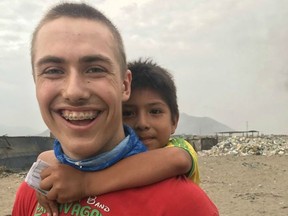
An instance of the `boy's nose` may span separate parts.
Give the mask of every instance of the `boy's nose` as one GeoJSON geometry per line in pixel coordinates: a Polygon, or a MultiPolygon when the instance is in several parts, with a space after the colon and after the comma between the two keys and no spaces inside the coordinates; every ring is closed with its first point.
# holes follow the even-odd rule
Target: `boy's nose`
{"type": "Polygon", "coordinates": [[[76,102],[83,101],[88,99],[90,95],[89,91],[87,87],[87,83],[83,77],[77,73],[70,73],[70,74],[67,79],[63,90],[63,96],[65,99],[66,100],[72,102],[76,102]]]}
{"type": "Polygon", "coordinates": [[[147,117],[143,114],[139,114],[141,115],[138,115],[135,126],[136,129],[141,130],[146,130],[150,128],[149,121],[147,117]]]}

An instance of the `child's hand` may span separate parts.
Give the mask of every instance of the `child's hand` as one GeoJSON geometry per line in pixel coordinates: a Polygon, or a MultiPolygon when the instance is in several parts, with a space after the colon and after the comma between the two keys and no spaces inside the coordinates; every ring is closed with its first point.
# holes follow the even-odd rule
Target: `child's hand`
{"type": "Polygon", "coordinates": [[[49,215],[49,214],[54,216],[58,216],[58,205],[56,201],[48,200],[47,197],[42,194],[38,192],[37,193],[37,197],[39,204],[45,208],[47,212],[47,215],[49,215]]]}
{"type": "Polygon", "coordinates": [[[82,172],[70,166],[62,164],[57,164],[59,165],[54,165],[49,167],[45,169],[41,172],[41,179],[40,188],[49,191],[47,195],[48,200],[54,200],[60,203],[67,203],[79,200],[86,197],[85,190],[85,182],[84,180],[85,172],[82,172]]]}

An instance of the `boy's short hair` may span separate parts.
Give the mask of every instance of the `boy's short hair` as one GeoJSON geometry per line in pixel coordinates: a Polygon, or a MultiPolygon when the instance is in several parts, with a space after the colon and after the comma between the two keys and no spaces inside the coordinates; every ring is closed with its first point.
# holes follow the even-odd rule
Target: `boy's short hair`
{"type": "Polygon", "coordinates": [[[126,56],[123,41],[119,31],[116,27],[103,13],[96,9],[84,3],[60,3],[49,10],[36,27],[34,31],[32,36],[31,47],[31,62],[33,67],[34,58],[35,52],[35,43],[38,33],[42,26],[49,22],[61,17],[80,18],[88,19],[94,21],[99,22],[105,25],[111,32],[115,40],[116,49],[115,52],[117,59],[118,59],[122,75],[124,75],[127,69],[126,56]]]}
{"type": "Polygon", "coordinates": [[[149,59],[141,59],[134,61],[128,63],[128,69],[132,72],[131,92],[137,89],[150,89],[158,93],[161,97],[167,104],[169,108],[171,113],[171,117],[173,122],[177,121],[179,117],[179,113],[177,100],[176,87],[174,82],[173,77],[167,70],[159,65],[148,58],[149,59]]]}

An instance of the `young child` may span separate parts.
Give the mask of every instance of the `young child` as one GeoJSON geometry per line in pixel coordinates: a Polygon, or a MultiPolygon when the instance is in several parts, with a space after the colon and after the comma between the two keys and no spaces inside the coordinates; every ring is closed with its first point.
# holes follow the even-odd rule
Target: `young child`
{"type": "MultiPolygon", "coordinates": [[[[123,103],[123,118],[124,122],[134,129],[139,138],[146,146],[150,150],[166,147],[179,147],[187,151],[191,155],[190,171],[186,175],[197,184],[200,183],[198,166],[197,155],[191,144],[181,138],[169,138],[176,130],[179,118],[176,89],[172,75],[165,69],[148,59],[144,60],[140,60],[129,63],[128,68],[132,73],[131,94],[129,100],[123,103]]],[[[178,173],[182,175],[186,173],[178,173]]],[[[177,164],[170,164],[173,166],[177,164]]]]}
{"type": "Polygon", "coordinates": [[[108,168],[97,172],[82,172],[65,165],[54,166],[43,171],[41,176],[42,178],[41,188],[50,191],[47,195],[48,199],[42,195],[38,193],[38,199],[41,205],[47,209],[47,212],[54,212],[57,216],[57,203],[50,200],[56,200],[61,203],[74,201],[87,196],[94,194],[98,195],[123,189],[142,186],[154,183],[176,175],[185,175],[197,184],[200,184],[197,156],[196,152],[188,142],[181,138],[169,138],[176,130],[179,117],[176,89],[173,79],[170,73],[165,69],[148,59],[144,60],[140,60],[129,63],[128,67],[132,74],[131,94],[129,100],[123,103],[123,122],[133,128],[140,139],[150,151],[131,156],[108,168]]]}

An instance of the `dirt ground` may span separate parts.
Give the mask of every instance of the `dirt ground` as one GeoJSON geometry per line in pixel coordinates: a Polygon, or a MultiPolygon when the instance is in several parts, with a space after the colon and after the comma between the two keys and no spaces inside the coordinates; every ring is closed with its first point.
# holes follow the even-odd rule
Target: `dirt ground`
{"type": "MultiPolygon", "coordinates": [[[[247,156],[243,157],[231,156],[199,156],[200,173],[202,182],[201,186],[207,193],[217,206],[221,216],[272,216],[288,216],[288,156],[247,156]]],[[[23,175],[15,173],[7,176],[2,174],[0,180],[0,216],[10,215],[17,187],[23,179],[23,175]]]]}

